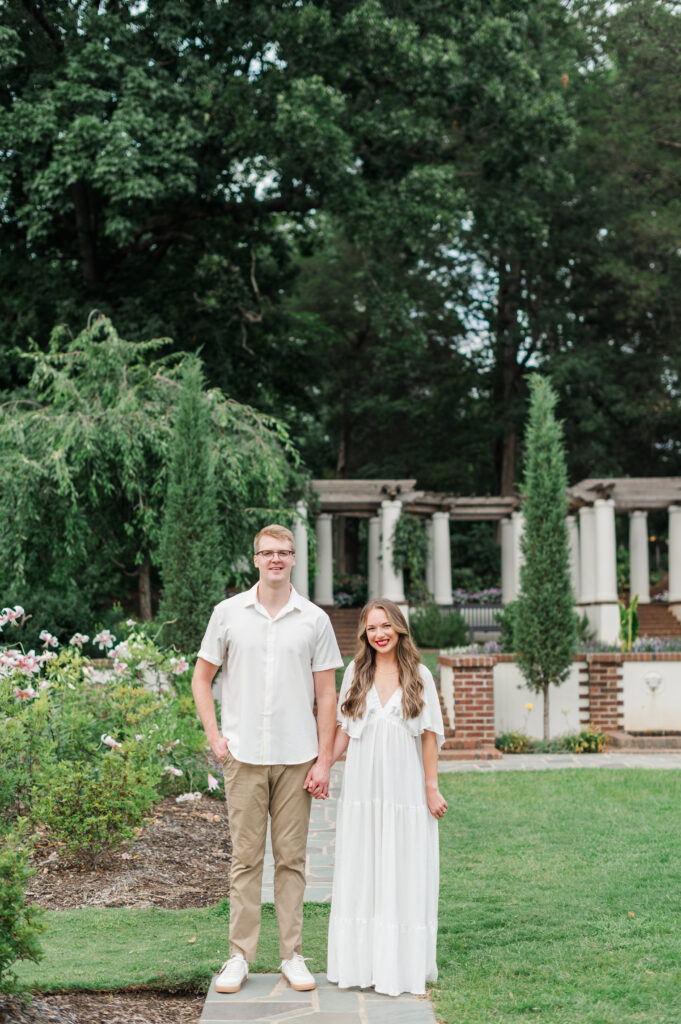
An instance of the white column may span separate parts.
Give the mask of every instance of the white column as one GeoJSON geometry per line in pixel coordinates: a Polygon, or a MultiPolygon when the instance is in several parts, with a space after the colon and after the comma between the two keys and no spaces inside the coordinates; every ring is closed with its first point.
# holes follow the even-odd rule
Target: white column
{"type": "Polygon", "coordinates": [[[328,513],[320,513],[317,518],[315,527],[317,544],[317,572],[314,582],[314,600],[316,604],[328,606],[333,605],[334,601],[333,592],[333,539],[332,535],[333,517],[328,513]]]}
{"type": "Polygon", "coordinates": [[[393,564],[393,533],[395,525],[401,514],[403,504],[398,500],[386,500],[381,503],[381,558],[382,596],[400,604],[405,604],[403,572],[395,570],[393,564]]]}
{"type": "Polygon", "coordinates": [[[570,514],[566,519],[568,535],[569,566],[572,586],[576,602],[579,598],[580,589],[579,558],[579,532],[576,517],[570,514]]]}
{"type": "Polygon", "coordinates": [[[668,556],[668,575],[669,605],[677,618],[681,618],[681,506],[671,505],[669,511],[668,556]]]}
{"type": "Polygon", "coordinates": [[[524,559],[521,549],[521,540],[525,525],[523,513],[519,511],[514,511],[511,516],[513,531],[513,571],[514,591],[516,599],[520,594],[521,590],[520,581],[520,572],[524,559]]]}
{"type": "Polygon", "coordinates": [[[434,585],[433,590],[435,602],[440,605],[450,606],[452,602],[451,549],[450,538],[449,513],[440,511],[432,514],[434,562],[433,571],[434,585]]]}
{"type": "Polygon", "coordinates": [[[298,514],[295,519],[292,531],[294,535],[296,561],[291,574],[291,581],[296,591],[305,598],[309,598],[308,565],[308,548],[307,517],[307,509],[304,501],[300,500],[296,504],[296,510],[298,514]]]}
{"type": "Polygon", "coordinates": [[[597,638],[606,643],[617,643],[620,632],[620,621],[618,605],[616,562],[615,505],[614,499],[597,499],[594,504],[595,541],[596,555],[596,577],[595,598],[598,608],[597,638]]]}
{"type": "Polygon", "coordinates": [[[511,518],[506,518],[500,521],[501,554],[502,603],[505,605],[513,601],[517,596],[515,589],[513,525],[511,518]]]}
{"type": "Polygon", "coordinates": [[[380,542],[381,526],[381,519],[377,516],[369,519],[368,524],[368,571],[367,575],[368,589],[368,600],[374,600],[381,596],[381,565],[380,556],[381,546],[380,542]]]}
{"type": "Polygon", "coordinates": [[[648,535],[647,513],[641,510],[637,510],[630,513],[629,528],[630,566],[630,599],[639,594],[639,604],[650,603],[650,585],[648,535]]]}
{"type": "Polygon", "coordinates": [[[578,512],[579,525],[580,581],[579,600],[581,604],[591,604],[595,598],[596,583],[595,574],[595,530],[594,509],[590,506],[582,506],[578,512]]]}
{"type": "Polygon", "coordinates": [[[434,545],[433,524],[432,519],[427,520],[425,525],[428,544],[426,566],[426,586],[430,597],[434,599],[435,585],[434,554],[434,545]]]}
{"type": "Polygon", "coordinates": [[[616,550],[614,501],[610,499],[597,499],[594,503],[595,535],[596,547],[596,600],[602,602],[617,602],[616,550]]]}

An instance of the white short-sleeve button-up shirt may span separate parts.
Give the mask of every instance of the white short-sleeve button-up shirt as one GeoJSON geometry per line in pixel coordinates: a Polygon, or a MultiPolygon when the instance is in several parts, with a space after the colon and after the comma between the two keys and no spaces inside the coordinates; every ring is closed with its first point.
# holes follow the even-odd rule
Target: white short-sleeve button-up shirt
{"type": "Polygon", "coordinates": [[[318,753],[317,727],[313,712],[314,696],[313,672],[342,667],[342,659],[329,617],[319,607],[298,595],[293,586],[286,606],[273,619],[259,601],[256,584],[252,589],[221,602],[214,608],[198,656],[222,669],[221,730],[234,759],[251,764],[298,764],[313,759],[318,753]]]}

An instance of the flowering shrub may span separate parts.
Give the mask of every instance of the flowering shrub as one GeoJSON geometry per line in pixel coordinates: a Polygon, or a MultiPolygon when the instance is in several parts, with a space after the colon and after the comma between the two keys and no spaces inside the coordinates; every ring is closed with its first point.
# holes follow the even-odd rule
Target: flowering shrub
{"type": "MultiPolygon", "coordinates": [[[[82,829],[69,822],[82,858],[83,843],[90,835],[93,848],[104,848],[104,836],[93,823],[96,814],[85,806],[97,807],[95,783],[112,787],[113,758],[117,758],[128,777],[150,780],[155,800],[166,794],[220,790],[211,772],[205,737],[196,713],[190,689],[190,667],[185,657],[159,648],[131,619],[123,628],[125,639],[120,642],[111,630],[101,630],[92,640],[108,656],[93,664],[82,655],[87,636],[76,632],[68,645],[56,649],[53,635],[43,630],[43,650],[24,652],[17,647],[0,648],[0,821],[10,822],[19,814],[32,813],[33,818],[50,813],[54,835],[60,831],[56,819],[65,820],[66,804],[50,806],[45,783],[61,792],[63,777],[72,777],[74,763],[83,764],[83,780],[90,779],[81,810],[74,799],[68,814],[81,815],[82,829]],[[41,810],[32,806],[37,799],[41,810]]],[[[101,818],[110,836],[128,834],[129,824],[119,805],[129,807],[131,798],[117,782],[118,807],[116,823],[102,809],[101,818]]],[[[13,626],[21,626],[26,613],[18,605],[0,612],[0,626],[5,640],[13,626]]],[[[64,838],[64,849],[72,849],[64,838]]]]}
{"type": "Polygon", "coordinates": [[[367,602],[367,578],[358,574],[335,575],[334,582],[334,602],[339,607],[361,607],[367,602]]]}
{"type": "Polygon", "coordinates": [[[605,734],[601,732],[590,722],[579,734],[566,736],[563,740],[565,749],[575,753],[598,753],[602,752],[609,741],[609,737],[605,734]]]}

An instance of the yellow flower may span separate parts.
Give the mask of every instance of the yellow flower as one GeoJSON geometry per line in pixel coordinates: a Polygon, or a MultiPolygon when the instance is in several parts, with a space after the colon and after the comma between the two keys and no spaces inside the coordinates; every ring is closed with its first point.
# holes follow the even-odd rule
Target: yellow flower
{"type": "Polygon", "coordinates": [[[525,708],[529,711],[531,711],[533,708],[533,703],[528,702],[528,703],[525,704],[525,708]]]}

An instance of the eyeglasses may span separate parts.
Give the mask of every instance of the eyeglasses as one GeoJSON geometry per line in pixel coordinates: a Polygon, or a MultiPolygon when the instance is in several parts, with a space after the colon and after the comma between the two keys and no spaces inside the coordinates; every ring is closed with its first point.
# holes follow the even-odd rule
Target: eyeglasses
{"type": "Polygon", "coordinates": [[[256,553],[256,554],[268,560],[270,560],[276,557],[282,559],[286,559],[295,553],[291,550],[262,550],[256,553]]]}

